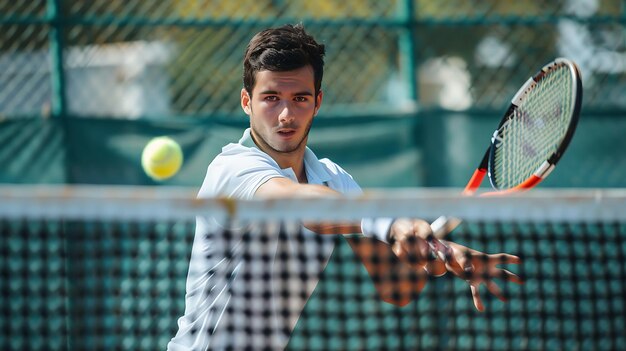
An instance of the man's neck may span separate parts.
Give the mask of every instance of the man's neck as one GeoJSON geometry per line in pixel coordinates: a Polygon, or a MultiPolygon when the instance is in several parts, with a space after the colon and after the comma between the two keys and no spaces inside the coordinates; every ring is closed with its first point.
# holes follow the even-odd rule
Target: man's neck
{"type": "Polygon", "coordinates": [[[301,149],[303,150],[298,150],[291,153],[287,154],[272,152],[267,153],[277,162],[281,169],[291,168],[295,174],[297,178],[299,183],[308,183],[304,162],[304,155],[305,149],[301,149]]]}
{"type": "Polygon", "coordinates": [[[288,153],[284,153],[278,152],[259,142],[254,137],[254,135],[251,131],[252,140],[260,150],[268,154],[271,158],[275,160],[281,169],[291,168],[295,174],[299,183],[308,183],[308,181],[304,164],[304,157],[307,146],[303,146],[298,149],[288,153]]]}

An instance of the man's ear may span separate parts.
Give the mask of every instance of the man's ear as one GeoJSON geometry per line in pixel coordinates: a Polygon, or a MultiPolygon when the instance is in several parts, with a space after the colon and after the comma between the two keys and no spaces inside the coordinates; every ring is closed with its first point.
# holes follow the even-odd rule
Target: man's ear
{"type": "Polygon", "coordinates": [[[316,97],[315,106],[314,116],[316,116],[321,106],[323,98],[323,93],[320,89],[316,97]]]}
{"type": "Polygon", "coordinates": [[[251,100],[250,96],[245,88],[242,88],[241,93],[241,99],[240,97],[241,106],[243,110],[247,115],[251,115],[251,100]]]}

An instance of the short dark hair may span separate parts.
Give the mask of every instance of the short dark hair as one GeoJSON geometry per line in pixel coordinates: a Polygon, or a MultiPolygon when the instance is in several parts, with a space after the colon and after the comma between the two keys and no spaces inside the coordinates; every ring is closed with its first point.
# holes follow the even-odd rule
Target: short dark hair
{"type": "Polygon", "coordinates": [[[256,73],[263,70],[276,71],[288,71],[301,68],[307,65],[311,65],[314,73],[314,83],[316,97],[320,90],[322,81],[325,49],[324,45],[317,42],[312,36],[307,33],[301,24],[294,25],[289,24],[279,27],[266,29],[258,33],[252,38],[247,46],[243,62],[244,66],[243,77],[244,87],[250,95],[255,84],[256,73]]]}

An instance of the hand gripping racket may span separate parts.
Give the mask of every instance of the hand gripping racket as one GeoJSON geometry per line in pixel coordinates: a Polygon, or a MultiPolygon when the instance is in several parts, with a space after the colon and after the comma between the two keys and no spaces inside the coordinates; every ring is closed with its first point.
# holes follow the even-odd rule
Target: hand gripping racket
{"type": "MultiPolygon", "coordinates": [[[[576,64],[566,58],[558,58],[545,66],[525,83],[514,96],[510,105],[492,136],[490,144],[481,161],[464,190],[463,195],[474,195],[487,174],[494,191],[482,193],[480,196],[508,194],[525,191],[534,187],[547,177],[553,170],[567,148],[574,134],[579,117],[583,91],[580,72],[576,64]]],[[[462,222],[455,218],[440,217],[431,225],[436,238],[442,238],[462,222]]]]}

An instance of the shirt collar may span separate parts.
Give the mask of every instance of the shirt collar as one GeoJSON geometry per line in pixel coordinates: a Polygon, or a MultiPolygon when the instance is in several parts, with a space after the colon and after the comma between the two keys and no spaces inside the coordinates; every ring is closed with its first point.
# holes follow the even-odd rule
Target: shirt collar
{"type": "MultiPolygon", "coordinates": [[[[323,184],[331,180],[331,177],[324,166],[310,148],[306,147],[304,155],[304,162],[308,180],[312,184],[323,184]]],[[[252,138],[250,128],[247,128],[244,132],[242,137],[238,143],[242,146],[259,149],[252,138]]],[[[291,168],[287,168],[292,172],[291,168]]]]}

